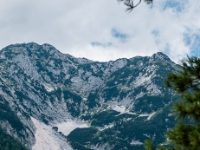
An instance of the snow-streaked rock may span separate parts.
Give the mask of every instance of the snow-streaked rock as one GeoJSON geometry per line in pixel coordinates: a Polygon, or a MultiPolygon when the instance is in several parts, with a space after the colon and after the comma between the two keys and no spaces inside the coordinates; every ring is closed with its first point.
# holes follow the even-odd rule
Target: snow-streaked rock
{"type": "Polygon", "coordinates": [[[35,139],[36,137],[36,143],[33,145],[32,150],[72,150],[72,149],[66,141],[66,139],[62,137],[57,133],[49,126],[48,126],[43,123],[32,117],[31,118],[31,119],[34,124],[36,128],[35,139]]]}
{"type": "MultiPolygon", "coordinates": [[[[4,98],[7,104],[16,115],[23,126],[20,130],[16,127],[12,127],[10,122],[0,118],[0,124],[7,133],[18,139],[29,148],[30,148],[36,140],[33,150],[42,149],[61,149],[70,148],[67,142],[58,132],[62,133],[67,136],[72,131],[76,128],[89,128],[91,123],[95,121],[92,117],[102,112],[111,111],[111,113],[119,112],[119,115],[113,116],[113,122],[101,126],[103,131],[114,128],[117,122],[125,122],[134,120],[134,116],[140,119],[145,116],[144,121],[151,121],[154,117],[155,113],[168,105],[172,101],[168,101],[163,97],[168,94],[174,95],[173,90],[168,90],[163,88],[162,84],[168,72],[175,71],[176,65],[168,57],[161,53],[157,53],[150,57],[136,57],[129,59],[119,59],[115,61],[103,62],[96,62],[88,60],[84,58],[76,58],[70,55],[61,53],[54,47],[48,44],[39,45],[35,43],[30,43],[26,44],[17,44],[8,46],[0,51],[0,95],[2,98],[0,101],[4,98]],[[83,116],[86,116],[87,123],[81,121],[83,116]],[[55,126],[59,128],[57,132],[51,129],[55,126]],[[129,116],[126,118],[120,118],[120,116],[129,116]]],[[[89,145],[98,150],[114,146],[107,143],[100,143],[102,144],[89,145]]],[[[96,119],[98,124],[102,123],[97,119],[96,119]]]]}

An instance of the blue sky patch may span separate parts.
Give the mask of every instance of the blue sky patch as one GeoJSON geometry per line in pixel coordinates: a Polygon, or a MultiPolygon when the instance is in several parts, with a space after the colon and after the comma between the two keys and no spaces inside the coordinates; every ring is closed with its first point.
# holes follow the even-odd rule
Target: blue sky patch
{"type": "Polygon", "coordinates": [[[117,39],[121,40],[122,42],[126,42],[128,38],[128,34],[122,33],[116,29],[112,29],[111,32],[112,36],[117,39]]]}
{"type": "Polygon", "coordinates": [[[95,42],[91,42],[91,45],[94,47],[108,47],[112,45],[112,43],[111,42],[107,43],[103,43],[94,41],[95,42]]]}
{"type": "Polygon", "coordinates": [[[164,5],[164,10],[171,9],[176,12],[181,12],[186,8],[188,1],[189,0],[167,0],[165,4],[164,5]]]}
{"type": "Polygon", "coordinates": [[[191,53],[194,57],[195,54],[195,56],[200,54],[200,31],[197,33],[193,34],[189,34],[189,33],[184,35],[184,41],[186,45],[190,47],[191,51],[191,53]]]}

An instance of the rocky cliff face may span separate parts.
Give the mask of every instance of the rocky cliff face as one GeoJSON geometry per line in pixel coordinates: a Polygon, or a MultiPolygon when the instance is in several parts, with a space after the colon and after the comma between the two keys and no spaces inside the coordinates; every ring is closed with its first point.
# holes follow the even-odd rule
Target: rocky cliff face
{"type": "Polygon", "coordinates": [[[19,140],[29,149],[37,149],[37,145],[39,140],[36,133],[41,124],[43,128],[50,130],[46,136],[51,136],[55,137],[52,141],[57,139],[57,147],[50,146],[54,149],[142,149],[144,140],[150,138],[157,139],[158,143],[164,142],[164,134],[167,129],[174,124],[173,118],[170,114],[169,110],[170,106],[177,98],[173,91],[163,87],[163,83],[167,74],[178,69],[180,67],[174,63],[165,55],[159,52],[149,57],[136,57],[129,59],[119,59],[115,61],[103,62],[96,62],[88,60],[84,58],[76,58],[70,55],[61,53],[52,46],[48,44],[39,45],[35,43],[30,43],[26,44],[17,44],[8,46],[0,51],[0,125],[7,133],[19,140]],[[62,123],[68,123],[75,120],[80,123],[88,125],[83,128],[78,128],[69,133],[64,132],[63,128],[68,128],[68,126],[61,126],[62,123]]]}

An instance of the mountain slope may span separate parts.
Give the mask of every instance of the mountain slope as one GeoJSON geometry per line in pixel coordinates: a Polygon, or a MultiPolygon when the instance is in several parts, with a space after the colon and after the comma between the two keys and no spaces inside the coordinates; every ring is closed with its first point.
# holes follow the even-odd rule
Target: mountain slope
{"type": "Polygon", "coordinates": [[[167,74],[180,68],[165,55],[159,52],[149,57],[136,57],[129,59],[119,59],[115,61],[105,62],[96,62],[88,60],[84,58],[76,58],[70,55],[61,53],[52,46],[48,44],[39,45],[35,43],[30,43],[26,44],[17,44],[8,46],[0,51],[0,101],[1,99],[0,112],[0,125],[7,133],[16,138],[28,148],[32,149],[38,142],[36,134],[40,127],[45,130],[45,135],[55,135],[55,140],[62,141],[57,143],[57,147],[67,149],[142,149],[144,140],[149,138],[153,138],[157,139],[158,143],[164,142],[164,132],[175,123],[170,113],[170,106],[178,97],[172,90],[163,88],[163,83],[167,74]],[[61,124],[66,124],[73,120],[78,124],[77,127],[84,123],[86,128],[80,128],[74,129],[71,133],[62,131],[61,124]],[[11,116],[11,117],[6,116],[5,112],[11,116]]]}
{"type": "Polygon", "coordinates": [[[6,133],[1,129],[0,130],[0,149],[3,150],[12,150],[10,149],[15,150],[27,150],[21,143],[6,133]]]}

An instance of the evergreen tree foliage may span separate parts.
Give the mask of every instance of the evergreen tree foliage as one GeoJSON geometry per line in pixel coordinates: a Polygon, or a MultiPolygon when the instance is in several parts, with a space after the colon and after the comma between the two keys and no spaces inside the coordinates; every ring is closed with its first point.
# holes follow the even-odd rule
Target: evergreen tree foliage
{"type": "MultiPolygon", "coordinates": [[[[134,0],[118,0],[119,2],[123,2],[125,6],[126,4],[127,8],[127,11],[131,11],[136,7],[143,1],[141,0],[140,0],[136,3],[134,3],[134,0]]],[[[153,0],[144,0],[144,2],[146,2],[148,4],[153,3],[153,0]]]]}
{"type": "Polygon", "coordinates": [[[181,95],[181,99],[176,103],[175,102],[173,110],[178,120],[178,122],[175,126],[175,127],[169,130],[167,134],[168,141],[168,145],[166,147],[162,146],[157,148],[153,145],[151,141],[146,141],[145,146],[145,150],[200,150],[200,58],[194,57],[189,58],[188,56],[188,58],[182,61],[181,62],[182,69],[178,72],[169,74],[166,80],[166,86],[172,88],[181,95]]]}

